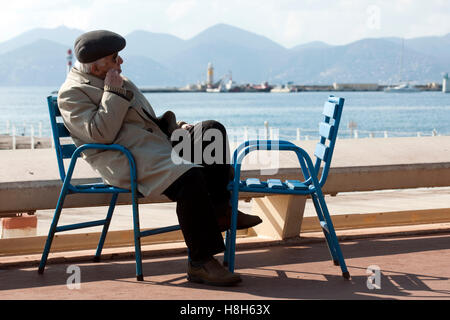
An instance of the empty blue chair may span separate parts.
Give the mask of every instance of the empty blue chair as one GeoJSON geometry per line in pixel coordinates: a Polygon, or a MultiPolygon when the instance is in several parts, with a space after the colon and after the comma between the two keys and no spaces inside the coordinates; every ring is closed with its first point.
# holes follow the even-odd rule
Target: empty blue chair
{"type": "Polygon", "coordinates": [[[60,177],[63,183],[57,204],[38,270],[39,274],[43,274],[52,242],[56,232],[60,232],[77,229],[103,225],[103,228],[94,258],[94,261],[99,261],[105,240],[119,193],[131,193],[133,217],[135,250],[136,268],[136,276],[138,281],[143,281],[142,263],[141,254],[141,247],[140,238],[156,234],[178,230],[180,229],[179,225],[166,227],[143,231],[140,230],[139,220],[138,201],[139,196],[136,185],[137,178],[135,161],[132,155],[125,147],[115,144],[103,145],[105,144],[86,144],[77,148],[74,144],[61,144],[60,138],[71,137],[64,124],[56,119],[61,116],[57,103],[57,97],[48,96],[47,100],[49,111],[52,131],[59,170],[60,177]],[[111,186],[101,183],[73,185],[71,181],[76,162],[80,155],[80,153],[87,149],[95,149],[116,150],[125,154],[128,159],[130,171],[131,183],[131,190],[111,186]],[[104,193],[111,194],[111,199],[109,208],[105,219],[63,226],[58,226],[58,222],[66,196],[76,193],[83,193],[88,194],[97,193],[104,193]],[[67,172],[65,170],[63,159],[71,159],[67,172]]]}
{"type": "Polygon", "coordinates": [[[350,275],[347,269],[324,198],[322,188],[326,181],[328,175],[345,99],[331,96],[325,103],[323,112],[324,120],[319,126],[320,141],[317,145],[314,153],[316,160],[314,164],[306,151],[290,142],[279,140],[251,140],[243,143],[234,151],[232,162],[235,172],[234,180],[230,183],[229,188],[232,192],[232,217],[231,226],[226,235],[226,250],[223,262],[228,265],[230,271],[234,273],[235,263],[236,230],[239,193],[244,192],[276,194],[310,195],[312,199],[334,264],[341,267],[343,278],[349,279],[350,275]],[[252,178],[242,182],[240,178],[242,161],[249,153],[256,150],[289,151],[295,152],[299,161],[299,172],[303,177],[303,181],[295,180],[282,181],[274,179],[263,181],[252,178]],[[324,165],[319,179],[319,173],[322,161],[324,165]]]}

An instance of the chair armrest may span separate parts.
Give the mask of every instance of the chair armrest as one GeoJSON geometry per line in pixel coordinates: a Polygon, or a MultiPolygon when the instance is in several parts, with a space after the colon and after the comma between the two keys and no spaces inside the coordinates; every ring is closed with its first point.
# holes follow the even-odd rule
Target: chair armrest
{"type": "Polygon", "coordinates": [[[285,144],[292,145],[292,143],[288,141],[282,140],[249,140],[240,144],[235,150],[233,154],[232,163],[233,164],[236,162],[238,154],[245,148],[251,146],[255,146],[255,145],[259,148],[264,147],[266,148],[262,150],[270,150],[272,145],[278,145],[285,144]]]}
{"type": "Polygon", "coordinates": [[[136,192],[136,182],[137,178],[135,161],[133,156],[129,150],[121,145],[115,144],[85,144],[80,146],[73,152],[67,174],[64,180],[64,184],[67,184],[67,186],[74,187],[70,183],[76,163],[77,159],[78,159],[81,152],[88,149],[116,150],[121,152],[125,154],[128,160],[130,171],[131,182],[132,192],[136,192]]]}
{"type": "Polygon", "coordinates": [[[295,152],[299,161],[304,179],[303,183],[310,186],[312,182],[315,186],[318,184],[314,166],[308,153],[300,147],[290,142],[281,140],[280,141],[262,140],[251,140],[243,143],[236,149],[233,155],[233,163],[235,174],[234,181],[234,185],[238,185],[240,178],[241,165],[244,158],[253,151],[262,150],[275,151],[286,150],[295,152]]]}
{"type": "Polygon", "coordinates": [[[311,184],[311,177],[310,172],[315,172],[313,169],[313,171],[306,165],[305,160],[310,158],[307,152],[303,149],[292,143],[288,141],[282,140],[248,140],[239,145],[233,153],[232,163],[236,172],[236,164],[241,164],[244,157],[248,155],[250,152],[260,150],[276,151],[285,150],[289,150],[296,152],[304,179],[303,183],[308,185],[311,184]],[[297,150],[302,150],[299,152],[295,151],[297,150]]]}

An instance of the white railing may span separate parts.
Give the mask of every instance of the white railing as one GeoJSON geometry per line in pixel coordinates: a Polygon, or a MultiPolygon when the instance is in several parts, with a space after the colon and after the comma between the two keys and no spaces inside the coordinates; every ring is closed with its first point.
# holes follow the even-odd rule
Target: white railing
{"type": "MultiPolygon", "coordinates": [[[[230,139],[234,141],[243,141],[251,139],[268,139],[297,140],[314,140],[318,139],[318,128],[278,128],[270,127],[266,120],[261,128],[247,127],[241,128],[231,127],[227,129],[230,139]]],[[[50,126],[43,128],[43,123],[41,120],[37,125],[37,136],[35,133],[35,124],[27,125],[24,121],[21,126],[7,120],[4,128],[0,128],[0,141],[3,149],[17,149],[18,139],[23,143],[28,144],[27,139],[29,139],[30,149],[35,149],[37,137],[40,141],[48,139],[48,146],[54,147],[53,140],[49,136],[51,132],[50,126]],[[42,137],[45,131],[46,137],[42,137]],[[9,148],[4,146],[9,144],[9,148]]],[[[440,133],[435,129],[424,132],[425,131],[386,131],[348,129],[346,130],[341,129],[339,132],[339,138],[346,139],[371,138],[411,137],[422,137],[431,136],[450,135],[447,133],[440,133]]]]}
{"type": "MultiPolygon", "coordinates": [[[[244,127],[243,129],[239,128],[228,128],[228,134],[238,141],[243,141],[251,139],[267,139],[296,140],[311,140],[318,139],[318,129],[292,128],[284,128],[282,129],[270,127],[266,122],[264,128],[252,128],[244,127]]],[[[406,137],[420,137],[433,136],[450,135],[445,133],[441,134],[435,129],[426,132],[422,131],[393,131],[357,130],[339,130],[339,138],[346,139],[371,138],[383,138],[406,137]]]]}
{"type": "Polygon", "coordinates": [[[51,137],[43,137],[43,124],[41,120],[37,125],[37,135],[34,124],[28,125],[24,122],[20,127],[14,123],[12,123],[8,120],[6,121],[5,130],[0,130],[0,144],[2,145],[2,149],[9,149],[16,150],[19,144],[29,144],[30,149],[35,149],[37,145],[41,143],[40,141],[49,139],[47,140],[50,144],[51,137]],[[35,142],[38,137],[39,141],[35,142]]]}

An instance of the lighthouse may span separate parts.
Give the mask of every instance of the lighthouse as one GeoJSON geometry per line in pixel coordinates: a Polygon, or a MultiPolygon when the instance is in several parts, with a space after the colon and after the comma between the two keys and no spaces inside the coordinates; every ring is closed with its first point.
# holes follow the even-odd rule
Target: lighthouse
{"type": "Polygon", "coordinates": [[[213,80],[214,73],[214,69],[211,62],[208,63],[207,74],[207,87],[211,88],[213,85],[213,84],[214,78],[213,80]]]}
{"type": "Polygon", "coordinates": [[[443,77],[442,90],[443,93],[449,93],[450,91],[450,84],[449,80],[448,73],[445,73],[443,77]]]}
{"type": "Polygon", "coordinates": [[[67,54],[67,68],[66,73],[68,74],[70,72],[72,65],[72,61],[73,57],[72,50],[70,49],[68,49],[67,54]]]}

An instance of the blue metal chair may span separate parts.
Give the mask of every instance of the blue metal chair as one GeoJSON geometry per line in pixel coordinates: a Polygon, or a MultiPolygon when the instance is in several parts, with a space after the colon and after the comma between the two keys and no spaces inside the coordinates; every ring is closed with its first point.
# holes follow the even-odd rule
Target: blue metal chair
{"type": "Polygon", "coordinates": [[[279,140],[251,140],[243,143],[234,151],[232,162],[235,172],[234,180],[230,183],[229,188],[232,192],[232,217],[231,226],[226,235],[226,249],[223,263],[228,266],[230,271],[234,273],[235,263],[236,229],[239,193],[244,192],[276,194],[309,195],[312,199],[334,264],[341,267],[343,278],[349,279],[350,275],[347,269],[324,198],[322,188],[326,181],[328,174],[337,136],[344,103],[344,99],[330,96],[325,103],[323,112],[324,120],[319,126],[320,140],[316,147],[314,154],[316,158],[315,165],[306,151],[290,142],[279,140]],[[276,151],[283,150],[295,152],[299,161],[303,181],[289,180],[282,182],[277,179],[270,179],[266,182],[250,178],[244,181],[240,180],[242,160],[251,152],[256,150],[271,150],[276,151]],[[322,160],[324,165],[318,181],[322,160]]]}
{"type": "Polygon", "coordinates": [[[136,277],[138,281],[143,281],[142,263],[141,254],[141,247],[140,238],[161,233],[173,231],[181,229],[178,225],[143,231],[140,230],[139,220],[138,201],[139,196],[136,185],[137,178],[135,161],[132,155],[125,147],[115,144],[106,145],[102,144],[85,144],[77,148],[74,144],[61,144],[60,138],[71,137],[63,122],[57,122],[57,117],[62,117],[58,108],[56,97],[50,96],[47,99],[54,142],[59,170],[60,177],[63,183],[51,226],[49,232],[38,270],[39,274],[43,274],[52,242],[56,232],[60,232],[77,229],[103,225],[103,228],[94,258],[96,262],[100,261],[100,257],[119,193],[131,193],[133,217],[136,267],[136,277]],[[80,153],[87,149],[93,149],[116,150],[125,154],[129,163],[131,182],[131,190],[111,186],[100,183],[72,185],[71,180],[76,162],[80,155],[80,153]],[[75,193],[95,194],[102,193],[112,194],[109,208],[105,219],[63,226],[57,226],[64,202],[66,196],[75,193]],[[71,159],[67,173],[65,170],[63,159],[71,159]]]}

